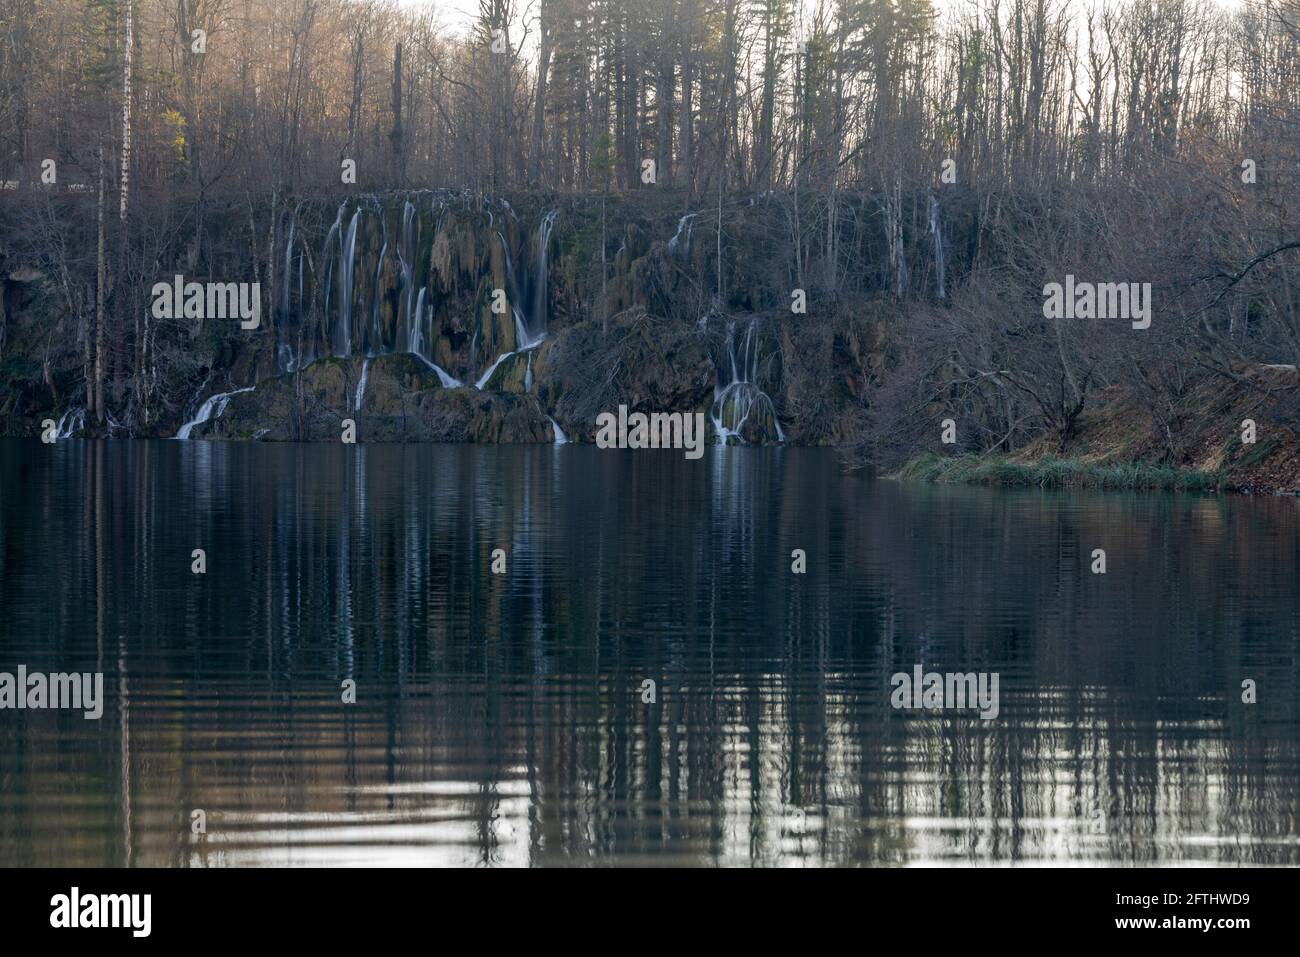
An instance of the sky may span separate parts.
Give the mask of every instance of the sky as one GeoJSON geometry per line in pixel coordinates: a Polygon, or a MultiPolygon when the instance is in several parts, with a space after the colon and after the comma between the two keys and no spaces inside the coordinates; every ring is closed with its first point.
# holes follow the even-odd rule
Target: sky
{"type": "MultiPolygon", "coordinates": [[[[455,32],[462,34],[468,31],[469,25],[478,13],[480,0],[396,0],[401,7],[424,7],[432,5],[438,12],[440,21],[455,32]]],[[[945,13],[961,10],[970,6],[973,0],[931,0],[936,12],[945,13]]],[[[529,20],[536,15],[535,0],[518,0],[518,4],[529,20]]],[[[1217,5],[1229,10],[1239,8],[1247,0],[1211,0],[1217,5]]],[[[805,10],[812,5],[811,0],[804,0],[805,10]]],[[[1089,0],[1080,0],[1085,6],[1089,0]]]]}
{"type": "Polygon", "coordinates": [[[466,33],[470,23],[477,15],[479,7],[479,0],[397,0],[399,6],[406,8],[420,8],[431,6],[438,11],[438,19],[449,28],[458,33],[466,33]]]}

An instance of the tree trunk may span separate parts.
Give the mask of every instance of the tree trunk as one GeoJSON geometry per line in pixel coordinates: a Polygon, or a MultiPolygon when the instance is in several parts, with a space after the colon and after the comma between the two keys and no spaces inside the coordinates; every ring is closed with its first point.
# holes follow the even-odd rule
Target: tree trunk
{"type": "Polygon", "coordinates": [[[607,336],[608,329],[607,276],[606,253],[606,198],[608,191],[608,178],[606,173],[606,185],[602,191],[601,204],[601,271],[602,275],[601,290],[602,339],[607,336]]]}
{"type": "Polygon", "coordinates": [[[125,35],[124,39],[123,68],[122,141],[121,145],[120,192],[120,221],[126,223],[129,192],[129,175],[131,152],[131,79],[132,57],[134,40],[132,0],[124,0],[125,35]]]}
{"type": "Polygon", "coordinates": [[[402,45],[400,41],[396,44],[394,53],[391,108],[393,117],[393,127],[389,134],[393,153],[393,169],[394,185],[400,188],[403,184],[403,141],[404,135],[402,119],[402,45]]]}
{"type": "Polygon", "coordinates": [[[674,180],[672,147],[673,143],[673,108],[675,77],[674,64],[668,52],[664,51],[660,55],[656,94],[657,115],[656,128],[657,136],[656,149],[657,183],[665,188],[671,188],[674,180]]]}
{"type": "Polygon", "coordinates": [[[539,52],[531,140],[529,182],[534,187],[538,187],[542,179],[542,160],[544,145],[544,121],[548,72],[551,53],[551,38],[549,28],[549,7],[544,2],[539,13],[539,52]]]}
{"type": "Polygon", "coordinates": [[[105,365],[105,343],[104,338],[105,314],[106,259],[105,236],[105,174],[104,151],[102,145],[97,149],[98,171],[96,287],[95,326],[94,334],[95,350],[92,381],[88,385],[87,417],[103,423],[103,376],[105,365]]]}
{"type": "Polygon", "coordinates": [[[688,194],[687,205],[693,195],[694,179],[694,103],[693,98],[694,82],[693,78],[694,72],[693,53],[691,41],[695,16],[694,7],[695,0],[685,0],[682,7],[683,29],[683,38],[681,56],[682,83],[681,104],[681,137],[678,156],[680,179],[688,194]]]}

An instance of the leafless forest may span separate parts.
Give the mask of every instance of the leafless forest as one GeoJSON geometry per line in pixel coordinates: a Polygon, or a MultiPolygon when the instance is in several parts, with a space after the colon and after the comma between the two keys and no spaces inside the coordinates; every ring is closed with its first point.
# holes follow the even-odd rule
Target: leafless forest
{"type": "Polygon", "coordinates": [[[485,0],[470,31],[448,29],[436,6],[328,0],[0,0],[0,259],[11,287],[33,270],[44,288],[43,336],[4,348],[21,306],[12,287],[0,317],[3,387],[31,408],[55,408],[83,389],[89,422],[136,421],[171,402],[167,372],[194,343],[193,329],[149,322],[148,286],[174,269],[205,276],[235,255],[266,289],[268,325],[274,328],[287,213],[305,201],[441,188],[489,196],[557,196],[600,230],[566,316],[612,334],[610,295],[632,219],[663,244],[693,211],[698,295],[662,322],[765,312],[787,328],[777,408],[784,418],[816,417],[814,381],[833,378],[845,316],[886,315],[886,354],[854,397],[853,429],[833,437],[883,461],[925,444],[942,410],[961,418],[963,448],[1010,450],[1045,436],[1068,440],[1078,416],[1108,390],[1125,389],[1160,423],[1172,461],[1184,453],[1179,425],[1206,380],[1258,390],[1278,417],[1294,416],[1294,378],[1259,378],[1256,370],[1300,359],[1300,4],[1293,0],[961,0],[939,9],[922,0],[564,0],[485,0]],[[1044,318],[1043,286],[1067,276],[1152,284],[1153,324],[1044,318]],[[808,312],[791,314],[793,289],[806,290],[808,312]],[[751,274],[777,277],[769,289],[745,288],[751,274]]]}

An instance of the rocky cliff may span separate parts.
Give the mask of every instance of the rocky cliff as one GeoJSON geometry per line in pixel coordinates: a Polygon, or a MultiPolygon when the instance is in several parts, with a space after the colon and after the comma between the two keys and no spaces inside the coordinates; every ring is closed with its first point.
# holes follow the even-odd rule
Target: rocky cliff
{"type": "MultiPolygon", "coordinates": [[[[256,330],[210,315],[144,316],[146,356],[114,355],[109,374],[108,422],[85,421],[85,349],[76,336],[88,298],[69,295],[49,263],[0,262],[0,426],[6,434],[36,435],[49,419],[60,433],[273,440],[337,440],[350,418],[358,441],[544,442],[593,440],[596,415],[625,403],[632,411],[705,412],[712,441],[755,443],[835,444],[850,428],[868,378],[882,367],[888,305],[880,302],[839,303],[796,313],[789,307],[793,278],[763,243],[730,243],[718,268],[716,224],[706,212],[647,202],[633,208],[614,200],[485,197],[468,193],[412,192],[287,205],[276,216],[271,252],[231,243],[196,263],[186,250],[160,254],[150,268],[133,272],[127,295],[120,281],[111,321],[140,324],[154,282],[258,282],[262,318],[256,330]]],[[[769,233],[781,213],[756,204],[727,213],[740,236],[769,233]]]]}

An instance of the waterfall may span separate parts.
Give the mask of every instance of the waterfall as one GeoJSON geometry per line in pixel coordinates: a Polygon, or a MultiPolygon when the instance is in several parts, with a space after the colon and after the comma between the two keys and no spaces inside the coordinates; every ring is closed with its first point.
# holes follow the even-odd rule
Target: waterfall
{"type": "Polygon", "coordinates": [[[404,202],[397,255],[401,274],[402,303],[399,307],[398,342],[409,342],[411,333],[415,258],[415,230],[413,224],[416,213],[415,207],[408,200],[404,202]]]}
{"type": "Polygon", "coordinates": [[[428,331],[430,336],[426,342],[426,321],[431,323],[431,315],[427,317],[425,307],[427,287],[421,287],[417,299],[406,350],[420,359],[437,374],[444,388],[460,388],[464,383],[450,375],[431,359],[429,351],[433,338],[431,324],[428,331]]]}
{"type": "Polygon", "coordinates": [[[407,347],[407,351],[427,360],[424,348],[424,306],[427,288],[422,285],[417,298],[413,318],[410,325],[407,347]]]}
{"type": "MultiPolygon", "coordinates": [[[[476,382],[475,387],[482,390],[499,364],[513,355],[531,350],[546,338],[547,289],[548,271],[548,246],[557,211],[549,211],[543,215],[538,228],[538,264],[533,289],[531,322],[519,307],[521,285],[516,280],[513,261],[504,234],[500,230],[496,230],[503,254],[507,285],[507,292],[511,305],[517,349],[500,354],[476,382]]],[[[471,355],[475,352],[472,346],[471,355]]]]}
{"type": "Polygon", "coordinates": [[[557,211],[551,210],[542,215],[538,228],[538,260],[536,274],[534,278],[530,307],[531,316],[526,314],[518,307],[524,300],[525,285],[516,276],[510,249],[503,233],[497,230],[504,258],[509,297],[516,329],[517,351],[524,351],[538,344],[547,336],[547,289],[549,274],[548,256],[550,240],[557,211]]]}
{"type": "MultiPolygon", "coordinates": [[[[305,345],[303,341],[301,315],[296,323],[298,334],[298,349],[296,353],[292,346],[289,346],[289,359],[290,363],[285,371],[293,371],[307,364],[315,359],[314,339],[309,337],[305,345]]],[[[298,301],[300,311],[304,298],[304,275],[305,269],[303,252],[299,252],[297,257],[298,267],[298,301]]]]}
{"type": "Polygon", "coordinates": [[[464,385],[462,381],[450,375],[438,365],[421,355],[415,355],[422,361],[433,371],[437,374],[441,383],[444,388],[458,388],[464,385]]]}
{"type": "Polygon", "coordinates": [[[424,357],[418,355],[416,356],[437,374],[441,383],[444,388],[458,388],[464,385],[462,381],[450,375],[438,365],[424,357]]]}
{"type": "Polygon", "coordinates": [[[297,211],[296,207],[289,217],[289,225],[284,255],[283,292],[281,302],[281,318],[276,329],[277,342],[276,347],[277,371],[281,373],[292,371],[293,355],[292,347],[285,341],[286,329],[292,309],[293,259],[294,240],[296,231],[297,211]]]}
{"type": "Polygon", "coordinates": [[[327,234],[322,254],[322,260],[326,265],[326,270],[324,286],[324,309],[323,314],[326,325],[325,331],[328,337],[329,328],[328,324],[329,320],[335,260],[339,258],[335,254],[335,237],[340,234],[342,227],[342,217],[346,203],[340,205],[336,218],[327,234]]]}
{"type": "Polygon", "coordinates": [[[536,279],[534,288],[533,305],[530,327],[539,342],[547,328],[547,311],[548,307],[547,290],[549,274],[548,255],[551,235],[557,211],[553,210],[544,214],[539,224],[538,235],[538,258],[536,279]]]}
{"type": "MultiPolygon", "coordinates": [[[[506,198],[494,199],[469,192],[417,191],[395,194],[353,196],[336,205],[331,219],[327,207],[309,199],[280,210],[286,232],[274,254],[284,273],[271,298],[280,315],[273,346],[276,375],[293,375],[323,357],[362,359],[348,400],[355,411],[363,410],[372,362],[388,355],[412,354],[448,389],[471,387],[485,390],[502,362],[527,358],[521,385],[529,394],[538,387],[535,350],[549,335],[551,249],[561,209],[536,209],[536,223],[516,212],[506,198]],[[506,287],[511,314],[491,317],[491,328],[476,321],[466,330],[448,313],[467,283],[482,283],[482,243],[495,234],[501,245],[495,281],[506,287]],[[490,338],[514,340],[478,374],[490,338]],[[434,361],[464,362],[466,348],[471,359],[463,381],[434,361]],[[447,274],[432,271],[434,242],[447,242],[448,250],[438,247],[438,262],[451,265],[447,274]]],[[[190,440],[196,427],[223,416],[232,396],[257,388],[258,384],[201,399],[213,385],[207,380],[181,414],[189,413],[174,438],[190,440]]],[[[732,425],[730,382],[751,381],[739,366],[757,364],[757,356],[743,358],[740,342],[735,345],[735,375],[719,374],[720,418],[732,425]]],[[[678,253],[689,250],[695,212],[682,216],[669,246],[678,253]]],[[[85,413],[69,409],[57,425],[60,438],[84,427],[85,413]]],[[[569,443],[563,429],[549,416],[556,444],[569,443]]],[[[377,375],[391,375],[395,370],[382,362],[377,375]]],[[[512,388],[521,381],[512,374],[512,388]]]]}
{"type": "Polygon", "coordinates": [[[544,330],[539,334],[533,334],[530,330],[526,317],[519,309],[513,308],[513,314],[518,352],[526,351],[536,346],[544,339],[546,334],[544,330]]]}
{"type": "Polygon", "coordinates": [[[475,388],[479,390],[483,389],[500,363],[511,356],[515,355],[515,352],[506,352],[497,357],[487,370],[475,383],[475,388]]]}
{"type": "Polygon", "coordinates": [[[175,438],[181,440],[188,440],[194,427],[209,420],[219,418],[224,412],[231,398],[235,395],[253,390],[253,385],[226,393],[213,394],[201,406],[193,419],[183,424],[177,432],[175,438]]]}
{"type": "Polygon", "coordinates": [[[683,228],[687,229],[685,243],[682,249],[682,256],[689,256],[689,251],[693,222],[698,213],[692,212],[685,215],[679,220],[677,231],[667,244],[667,249],[676,254],[683,228]]]}
{"type": "MultiPolygon", "coordinates": [[[[501,362],[532,350],[548,337],[551,253],[559,209],[538,210],[536,226],[526,225],[507,200],[468,192],[413,191],[395,196],[353,197],[336,206],[334,217],[318,224],[325,232],[319,258],[312,256],[310,246],[321,241],[312,201],[299,202],[287,214],[286,234],[279,250],[284,274],[275,301],[284,318],[278,324],[275,359],[277,374],[297,373],[322,356],[375,358],[404,351],[418,357],[448,389],[477,383],[483,388],[501,362]],[[509,323],[514,333],[510,351],[497,355],[481,374],[466,375],[464,383],[437,365],[434,357],[447,347],[442,338],[447,303],[439,281],[427,277],[430,242],[442,233],[461,206],[476,219],[479,236],[485,226],[499,238],[504,287],[510,303],[509,323]],[[431,236],[423,236],[419,210],[425,209],[435,225],[431,236]],[[522,250],[517,241],[536,229],[522,250]],[[371,264],[372,243],[379,249],[371,264]],[[372,214],[377,228],[369,228],[372,214]]],[[[485,333],[476,323],[467,347],[476,367],[485,333]]],[[[689,244],[692,213],[679,222],[680,238],[689,244]]],[[[524,379],[530,391],[535,383],[531,358],[524,379]]],[[[454,354],[462,357],[464,344],[454,354]]]]}
{"type": "Polygon", "coordinates": [[[191,405],[199,401],[199,397],[201,396],[211,380],[212,372],[210,369],[209,371],[189,402],[182,408],[182,412],[191,405]]]}
{"type": "Polygon", "coordinates": [[[933,238],[936,275],[937,295],[940,300],[945,299],[945,253],[939,219],[939,207],[936,199],[932,194],[929,199],[929,230],[933,238]]]}
{"type": "Polygon", "coordinates": [[[55,438],[60,440],[73,437],[76,431],[84,428],[85,420],[85,408],[68,408],[57,422],[55,430],[55,438]]]}
{"type": "Polygon", "coordinates": [[[354,290],[353,286],[355,259],[356,234],[361,210],[357,209],[354,213],[345,236],[340,231],[339,308],[338,315],[332,342],[333,355],[343,357],[351,356],[351,314],[354,290]]]}
{"type": "Polygon", "coordinates": [[[354,411],[359,412],[361,408],[368,377],[368,370],[371,358],[367,357],[363,362],[361,373],[355,393],[355,397],[353,407],[354,411]]]}
{"type": "MultiPolygon", "coordinates": [[[[379,314],[379,310],[381,299],[381,279],[384,260],[388,247],[386,229],[384,235],[384,241],[377,262],[373,285],[373,295],[371,317],[371,330],[367,347],[368,354],[373,356],[377,349],[382,350],[384,346],[379,314]]],[[[382,227],[383,219],[381,209],[380,218],[382,227]]]]}
{"type": "Polygon", "coordinates": [[[287,343],[280,343],[277,348],[277,366],[280,372],[285,373],[295,371],[296,360],[293,348],[287,343]]]}
{"type": "Polygon", "coordinates": [[[110,438],[116,431],[126,431],[129,437],[134,437],[130,429],[117,421],[109,409],[105,409],[105,418],[108,426],[110,438]]]}
{"type": "Polygon", "coordinates": [[[757,332],[757,319],[750,318],[746,326],[746,330],[738,350],[735,335],[735,321],[728,321],[724,363],[715,385],[714,399],[710,409],[710,417],[720,444],[726,444],[731,437],[743,442],[743,428],[752,413],[769,413],[779,441],[784,443],[785,437],[770,397],[758,386],[760,353],[760,338],[757,332]]]}
{"type": "Polygon", "coordinates": [[[515,327],[517,344],[519,348],[523,348],[523,340],[527,338],[525,322],[518,306],[519,297],[517,285],[515,281],[513,261],[510,250],[503,233],[499,230],[495,230],[501,247],[504,260],[507,297],[511,305],[515,327]]]}

